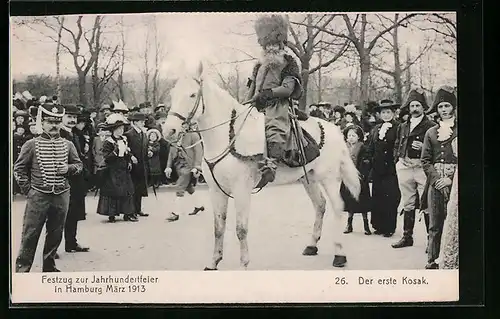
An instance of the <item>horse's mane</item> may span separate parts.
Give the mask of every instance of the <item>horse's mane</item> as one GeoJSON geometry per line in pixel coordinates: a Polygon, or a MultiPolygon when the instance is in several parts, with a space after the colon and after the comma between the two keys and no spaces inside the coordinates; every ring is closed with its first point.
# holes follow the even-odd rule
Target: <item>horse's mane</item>
{"type": "Polygon", "coordinates": [[[238,112],[243,110],[244,106],[233,97],[228,91],[221,88],[212,78],[208,77],[203,78],[204,83],[203,84],[209,90],[204,90],[204,94],[211,94],[208,99],[218,102],[222,106],[226,106],[230,108],[230,111],[234,109],[238,112]]]}

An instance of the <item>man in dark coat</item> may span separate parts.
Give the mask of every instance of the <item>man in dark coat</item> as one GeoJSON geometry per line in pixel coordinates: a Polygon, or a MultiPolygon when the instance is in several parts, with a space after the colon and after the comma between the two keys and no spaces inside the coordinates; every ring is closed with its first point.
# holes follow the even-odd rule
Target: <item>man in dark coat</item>
{"type": "MultiPolygon", "coordinates": [[[[163,136],[160,140],[160,162],[161,172],[163,172],[163,173],[161,181],[163,184],[168,184],[168,180],[164,172],[166,168],[169,155],[170,145],[163,136]]],[[[162,126],[165,122],[167,118],[167,113],[163,112],[160,111],[155,114],[156,124],[156,128],[161,132],[163,131],[162,126]]]]}
{"type": "Polygon", "coordinates": [[[372,200],[371,223],[375,230],[374,234],[382,234],[386,237],[391,237],[395,231],[397,220],[397,211],[401,196],[396,173],[394,157],[394,146],[397,136],[397,129],[399,124],[394,118],[394,111],[399,105],[394,104],[392,100],[382,100],[380,104],[374,110],[380,113],[380,118],[384,122],[375,126],[370,135],[368,143],[368,158],[372,158],[372,200]]]}
{"type": "Polygon", "coordinates": [[[131,173],[135,191],[134,196],[135,213],[139,216],[149,216],[149,214],[142,212],[142,197],[148,197],[148,182],[147,177],[149,173],[148,154],[148,139],[145,130],[146,115],[142,113],[134,112],[129,114],[128,119],[131,123],[128,131],[124,134],[127,138],[128,144],[131,150],[133,164],[131,173]]]}
{"type": "MultiPolygon", "coordinates": [[[[435,123],[429,120],[424,113],[428,108],[427,102],[423,90],[419,89],[410,90],[407,100],[402,109],[407,108],[411,117],[399,126],[394,151],[394,157],[396,161],[396,168],[403,204],[403,209],[401,213],[404,214],[403,231],[403,235],[402,239],[392,245],[393,248],[399,248],[413,246],[413,232],[415,221],[415,213],[417,197],[423,195],[427,177],[424,172],[420,158],[425,134],[429,128],[433,127],[435,123]]],[[[426,226],[429,218],[425,218],[426,226]]]]}
{"type": "MultiPolygon", "coordinates": [[[[71,187],[70,192],[70,200],[68,212],[66,219],[64,232],[65,242],[65,252],[85,252],[90,251],[88,247],[80,246],[77,241],[77,236],[78,222],[86,219],[86,212],[85,199],[88,189],[85,177],[90,175],[90,168],[84,165],[82,171],[78,174],[71,177],[69,181],[71,187]]],[[[73,105],[68,105],[63,107],[65,108],[65,114],[63,118],[63,125],[61,131],[61,137],[65,138],[73,143],[77,151],[80,161],[84,158],[84,150],[75,131],[76,129],[77,119],[81,112],[77,106],[73,105]]]]}
{"type": "Polygon", "coordinates": [[[29,272],[35,256],[37,245],[43,226],[47,227],[43,254],[42,272],[59,272],[55,264],[55,258],[57,250],[61,242],[65,220],[68,210],[70,197],[68,177],[81,173],[82,165],[74,145],[60,136],[61,121],[64,111],[63,106],[48,103],[41,106],[38,113],[37,130],[41,135],[28,141],[22,146],[20,155],[14,166],[14,177],[19,185],[22,192],[27,195],[27,201],[24,218],[20,249],[16,262],[16,272],[29,272]]]}

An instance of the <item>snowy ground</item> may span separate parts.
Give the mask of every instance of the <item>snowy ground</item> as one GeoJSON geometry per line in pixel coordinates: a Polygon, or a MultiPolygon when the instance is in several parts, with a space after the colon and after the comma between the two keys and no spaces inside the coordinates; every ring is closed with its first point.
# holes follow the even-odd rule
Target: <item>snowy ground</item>
{"type": "MultiPolygon", "coordinates": [[[[210,263],[213,247],[213,218],[206,186],[199,186],[193,200],[203,204],[206,209],[195,216],[181,216],[180,220],[170,223],[165,220],[175,193],[167,187],[160,188],[157,199],[152,193],[143,200],[144,211],[150,213],[150,217],[141,217],[138,223],[123,222],[121,218],[114,224],[107,223],[107,218],[95,213],[98,198],[89,193],[86,204],[87,220],[79,223],[78,240],[82,245],[90,247],[90,253],[64,253],[64,244],[59,249],[60,259],[56,260],[58,268],[64,271],[194,270],[201,270],[210,263]]],[[[303,256],[302,251],[309,241],[314,220],[314,210],[301,184],[294,184],[285,186],[267,187],[259,193],[253,196],[249,227],[250,270],[323,270],[332,268],[333,250],[332,232],[345,229],[346,215],[341,225],[332,225],[331,213],[327,210],[317,256],[303,256]]],[[[361,214],[354,217],[354,233],[342,234],[348,263],[345,269],[367,270],[422,269],[426,261],[425,249],[426,235],[423,219],[415,225],[415,246],[394,250],[390,245],[400,238],[402,230],[402,217],[398,217],[397,233],[390,239],[378,235],[364,236],[361,214]]],[[[219,270],[239,270],[239,243],[236,236],[233,203],[230,199],[225,240],[224,259],[219,266],[219,270]]],[[[14,262],[19,246],[25,202],[24,196],[17,195],[12,204],[12,257],[14,262]]],[[[41,272],[41,259],[45,232],[43,230],[32,271],[41,272]]]]}

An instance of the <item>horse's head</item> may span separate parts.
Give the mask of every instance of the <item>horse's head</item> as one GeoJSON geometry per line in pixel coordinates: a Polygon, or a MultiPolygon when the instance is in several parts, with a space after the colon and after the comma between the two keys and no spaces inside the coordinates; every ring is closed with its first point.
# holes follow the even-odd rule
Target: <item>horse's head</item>
{"type": "Polygon", "coordinates": [[[194,76],[184,76],[179,78],[170,92],[171,98],[171,107],[166,120],[162,127],[163,135],[170,140],[176,141],[181,131],[186,130],[198,121],[199,117],[204,113],[205,107],[202,94],[203,68],[203,64],[200,62],[194,76]]]}

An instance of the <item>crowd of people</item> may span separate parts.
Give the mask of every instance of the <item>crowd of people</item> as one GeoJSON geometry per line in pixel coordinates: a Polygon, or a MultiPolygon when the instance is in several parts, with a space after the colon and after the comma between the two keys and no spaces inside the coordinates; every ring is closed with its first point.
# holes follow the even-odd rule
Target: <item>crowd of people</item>
{"type": "Polygon", "coordinates": [[[424,219],[427,232],[427,260],[426,269],[451,268],[458,269],[458,227],[457,182],[458,178],[457,155],[457,119],[456,115],[457,101],[454,88],[445,85],[439,89],[432,104],[428,105],[424,92],[417,88],[410,92],[404,104],[400,105],[388,99],[378,102],[369,102],[364,111],[358,105],[332,106],[327,103],[320,103],[312,106],[310,115],[330,121],[342,129],[352,159],[361,175],[361,192],[358,199],[354,199],[342,184],[341,191],[348,217],[345,235],[353,232],[352,222],[356,212],[362,215],[365,235],[371,235],[370,223],[375,234],[390,238],[395,234],[397,223],[398,207],[402,207],[398,214],[403,215],[403,237],[391,246],[396,249],[414,245],[413,233],[417,210],[424,219]],[[371,221],[367,220],[370,211],[371,221]]]}
{"type": "Polygon", "coordinates": [[[196,142],[201,138],[195,133],[186,133],[177,144],[170,144],[160,129],[167,116],[167,111],[163,103],[153,107],[148,101],[130,109],[121,101],[102,105],[99,110],[76,105],[61,105],[56,96],[50,99],[45,96],[37,99],[26,92],[16,95],[14,100],[13,141],[14,171],[13,192],[26,195],[27,199],[20,250],[16,263],[16,272],[29,272],[31,267],[42,228],[46,224],[47,234],[43,257],[43,272],[58,272],[54,260],[59,258],[57,250],[64,234],[65,252],[89,252],[89,248],[77,242],[78,222],[86,219],[86,195],[94,190],[99,196],[96,213],[108,217],[109,223],[115,223],[118,216],[123,215],[123,221],[138,222],[140,217],[146,217],[150,215],[143,211],[142,198],[148,196],[148,189],[152,188],[155,195],[159,185],[175,184],[176,195],[168,221],[179,220],[179,212],[194,215],[203,210],[204,206],[195,206],[192,200],[184,199],[185,191],[192,195],[198,182],[203,182],[201,171],[202,145],[196,142]],[[186,145],[185,149],[177,145],[186,145]]]}

